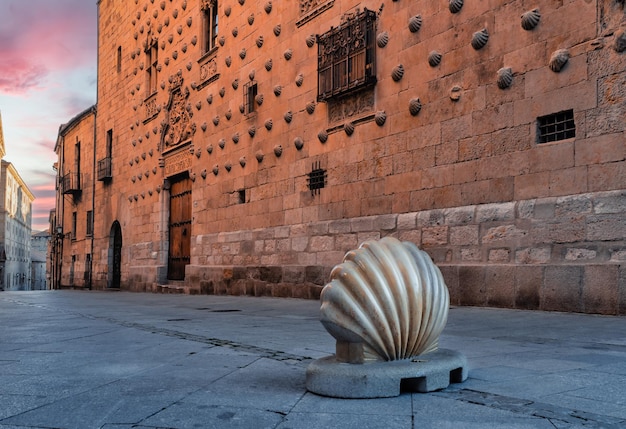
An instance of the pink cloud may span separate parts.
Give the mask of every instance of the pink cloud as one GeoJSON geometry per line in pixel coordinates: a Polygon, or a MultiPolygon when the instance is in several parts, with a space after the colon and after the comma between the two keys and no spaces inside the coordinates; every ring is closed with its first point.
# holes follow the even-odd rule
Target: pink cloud
{"type": "Polygon", "coordinates": [[[41,86],[47,74],[54,71],[66,71],[95,64],[96,29],[97,21],[95,4],[84,0],[30,0],[26,3],[22,0],[10,0],[0,3],[0,15],[3,21],[0,30],[0,92],[13,93],[22,93],[41,86]]]}
{"type": "Polygon", "coordinates": [[[0,55],[0,92],[11,93],[23,93],[34,88],[40,87],[42,83],[49,71],[41,64],[36,64],[30,63],[22,59],[12,59],[4,57],[0,55]]]}

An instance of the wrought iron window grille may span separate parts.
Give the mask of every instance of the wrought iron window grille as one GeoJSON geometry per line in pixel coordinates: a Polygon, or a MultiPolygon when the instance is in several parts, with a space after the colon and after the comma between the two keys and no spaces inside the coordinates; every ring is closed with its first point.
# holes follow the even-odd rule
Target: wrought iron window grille
{"type": "Polygon", "coordinates": [[[375,85],[376,81],[375,46],[376,12],[366,9],[350,17],[338,27],[332,28],[327,32],[317,37],[318,49],[318,101],[323,101],[335,97],[347,95],[362,88],[375,85]]]}

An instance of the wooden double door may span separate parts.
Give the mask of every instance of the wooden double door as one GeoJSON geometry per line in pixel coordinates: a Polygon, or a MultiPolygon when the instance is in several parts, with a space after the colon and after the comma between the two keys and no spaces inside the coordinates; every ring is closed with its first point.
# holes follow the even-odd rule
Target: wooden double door
{"type": "Polygon", "coordinates": [[[192,215],[192,181],[187,175],[171,179],[170,196],[169,241],[168,272],[168,280],[184,280],[185,276],[185,266],[189,264],[190,260],[192,215]]]}

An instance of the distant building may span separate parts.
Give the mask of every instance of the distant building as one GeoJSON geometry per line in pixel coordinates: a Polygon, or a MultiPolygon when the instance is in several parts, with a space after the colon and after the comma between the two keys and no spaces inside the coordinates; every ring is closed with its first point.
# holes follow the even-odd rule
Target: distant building
{"type": "Polygon", "coordinates": [[[31,283],[31,290],[44,290],[49,289],[49,280],[47,271],[48,251],[51,236],[48,231],[42,231],[31,234],[31,262],[32,266],[31,283]]]}
{"type": "MultiPolygon", "coordinates": [[[[96,109],[92,107],[82,112],[60,127],[55,150],[60,157],[55,165],[58,175],[58,180],[56,210],[50,213],[52,237],[51,241],[52,251],[52,264],[51,277],[53,289],[68,288],[91,288],[91,275],[92,265],[94,202],[93,198],[94,170],[93,159],[94,136],[96,109]]],[[[106,212],[108,203],[100,200],[100,209],[106,212]]]]}
{"type": "Polygon", "coordinates": [[[361,242],[389,235],[414,242],[430,254],[444,275],[453,304],[616,314],[626,314],[626,102],[626,18],[623,0],[583,0],[527,2],[364,0],[227,0],[145,1],[110,0],[98,2],[98,103],[61,128],[57,143],[59,188],[56,213],[59,286],[307,298],[318,298],[333,266],[361,242]]]}
{"type": "MultiPolygon", "coordinates": [[[[9,162],[1,159],[0,164],[0,290],[31,290],[31,241],[32,207],[34,196],[21,178],[14,166],[9,162]]],[[[0,116],[0,159],[6,154],[2,127],[2,122],[0,116]]]]}

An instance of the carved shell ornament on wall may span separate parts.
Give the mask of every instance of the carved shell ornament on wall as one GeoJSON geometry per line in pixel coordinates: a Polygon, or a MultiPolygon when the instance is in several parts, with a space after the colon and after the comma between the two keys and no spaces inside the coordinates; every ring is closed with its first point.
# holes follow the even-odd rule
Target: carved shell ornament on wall
{"type": "Polygon", "coordinates": [[[570,57],[569,51],[566,49],[561,49],[554,52],[551,57],[549,62],[549,66],[552,71],[557,73],[560,72],[565,65],[568,61],[570,57]]]}
{"type": "Polygon", "coordinates": [[[410,32],[414,33],[418,32],[421,28],[422,24],[422,16],[420,15],[416,15],[410,18],[408,27],[410,31],[410,32]]]}
{"type": "Polygon", "coordinates": [[[378,35],[376,41],[377,39],[377,46],[381,48],[383,48],[388,44],[389,40],[389,33],[385,31],[379,34],[378,35]]]}
{"type": "Polygon", "coordinates": [[[382,126],[385,124],[387,117],[385,111],[377,111],[375,115],[375,121],[378,126],[382,126]]]}
{"type": "Polygon", "coordinates": [[[539,23],[541,16],[538,8],[525,12],[521,17],[521,25],[523,29],[528,31],[534,29],[539,23]]]}
{"type": "Polygon", "coordinates": [[[409,105],[409,111],[412,116],[416,116],[421,111],[422,105],[422,104],[419,98],[414,98],[410,100],[409,105]]]}
{"type": "Polygon", "coordinates": [[[449,9],[451,13],[459,13],[462,8],[464,3],[463,0],[449,0],[449,9]]]}
{"type": "Polygon", "coordinates": [[[404,75],[404,68],[402,64],[398,64],[392,71],[391,75],[393,80],[397,82],[401,80],[404,75]]]}
{"type": "Polygon", "coordinates": [[[441,61],[442,57],[442,55],[437,51],[431,51],[429,54],[428,58],[428,62],[431,67],[435,67],[439,65],[441,61]]]}
{"type": "Polygon", "coordinates": [[[367,241],[357,249],[347,253],[342,263],[332,270],[329,283],[325,286],[321,294],[320,320],[329,333],[339,342],[363,343],[366,359],[386,361],[406,359],[437,350],[439,337],[447,322],[449,302],[449,293],[440,271],[427,254],[409,242],[403,242],[391,237],[386,237],[378,241],[367,241]]]}
{"type": "Polygon", "coordinates": [[[498,70],[497,75],[497,84],[500,89],[505,89],[511,86],[513,79],[513,73],[511,67],[505,67],[498,70]]]}
{"type": "Polygon", "coordinates": [[[478,50],[484,47],[487,43],[489,39],[489,35],[488,30],[485,28],[475,33],[474,32],[471,42],[472,47],[476,50],[478,50]]]}

